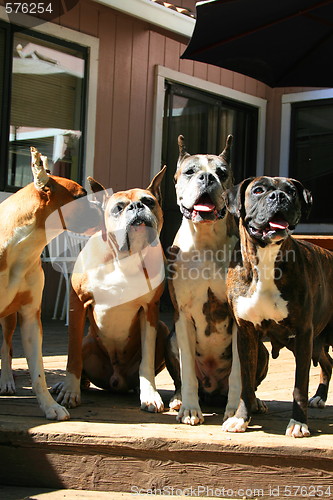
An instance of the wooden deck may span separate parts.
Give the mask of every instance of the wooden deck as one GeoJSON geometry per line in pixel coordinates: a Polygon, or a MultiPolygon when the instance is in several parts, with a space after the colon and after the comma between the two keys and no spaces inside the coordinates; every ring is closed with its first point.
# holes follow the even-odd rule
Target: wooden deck
{"type": "MultiPolygon", "coordinates": [[[[285,437],[284,432],[290,417],[294,369],[293,356],[284,348],[277,360],[270,360],[269,374],[257,393],[269,406],[269,414],[254,416],[248,431],[243,434],[228,434],[221,431],[223,409],[204,407],[205,423],[197,428],[176,423],[175,413],[167,410],[161,414],[150,414],[139,410],[138,395],[132,394],[116,397],[106,392],[93,388],[84,392],[81,407],[71,410],[71,420],[66,422],[51,422],[44,418],[32,394],[27,367],[17,334],[14,347],[17,395],[10,397],[1,396],[0,415],[0,483],[4,485],[60,489],[67,488],[111,492],[147,493],[147,499],[154,493],[194,496],[237,498],[307,498],[316,495],[325,498],[333,498],[333,399],[331,394],[326,409],[309,409],[309,423],[312,434],[311,438],[295,439],[285,437]]],[[[50,321],[44,324],[44,362],[49,386],[64,376],[67,347],[66,328],[62,322],[50,321]]],[[[157,378],[157,384],[167,407],[172,391],[172,382],[165,369],[157,378]]],[[[314,392],[318,382],[319,368],[311,368],[310,393],[314,392]]],[[[59,493],[58,498],[73,498],[59,493]]],[[[0,499],[7,500],[2,494],[0,488],[0,499]]]]}

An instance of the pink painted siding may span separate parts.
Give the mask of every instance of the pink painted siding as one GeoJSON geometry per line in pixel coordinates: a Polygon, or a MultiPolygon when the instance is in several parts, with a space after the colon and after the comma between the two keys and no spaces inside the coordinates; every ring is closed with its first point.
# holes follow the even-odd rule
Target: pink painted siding
{"type": "MultiPolygon", "coordinates": [[[[209,65],[180,59],[188,40],[114,10],[88,0],[80,0],[76,7],[55,21],[61,25],[98,37],[100,42],[97,107],[97,119],[95,153],[94,176],[107,187],[111,187],[116,190],[145,185],[149,182],[151,157],[155,67],[158,63],[168,68],[268,100],[267,113],[266,162],[267,173],[276,174],[279,162],[281,98],[286,89],[273,90],[249,77],[209,65]]],[[[176,4],[195,11],[195,0],[178,0],[176,4]]]]}

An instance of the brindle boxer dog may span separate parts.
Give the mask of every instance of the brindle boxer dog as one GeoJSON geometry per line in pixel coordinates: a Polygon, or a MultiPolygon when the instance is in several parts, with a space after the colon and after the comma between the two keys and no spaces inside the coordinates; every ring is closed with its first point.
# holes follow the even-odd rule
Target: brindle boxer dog
{"type": "Polygon", "coordinates": [[[291,235],[302,215],[307,216],[312,204],[311,194],[296,180],[285,178],[260,177],[248,179],[227,192],[226,199],[228,210],[239,218],[241,256],[230,267],[227,281],[228,297],[238,325],[238,345],[242,378],[242,389],[241,400],[235,416],[228,419],[223,425],[224,430],[235,432],[244,432],[249,424],[254,397],[255,379],[258,356],[258,341],[264,335],[268,335],[272,343],[272,355],[275,359],[284,345],[294,352],[296,368],[292,417],[287,427],[286,435],[297,437],[309,436],[307,416],[309,373],[311,358],[321,366],[321,381],[316,394],[309,402],[310,406],[321,407],[325,404],[332,367],[332,360],[328,354],[328,346],[333,344],[333,253],[309,243],[294,239],[291,235]]]}
{"type": "MultiPolygon", "coordinates": [[[[175,321],[176,336],[170,336],[169,353],[166,360],[168,369],[175,382],[176,392],[170,403],[170,408],[179,409],[177,420],[187,424],[196,425],[203,422],[204,418],[199,403],[198,390],[202,401],[213,403],[225,403],[229,393],[226,415],[233,414],[238,405],[240,394],[240,375],[233,373],[232,382],[228,383],[231,368],[233,319],[227,301],[225,280],[231,256],[238,239],[234,218],[227,213],[223,196],[226,189],[232,186],[232,174],[230,166],[230,151],[232,136],[228,135],[225,148],[220,155],[190,155],[186,150],[183,136],[178,137],[179,153],[178,167],[175,176],[177,201],[183,216],[182,222],[170,252],[169,277],[170,291],[176,312],[175,321]],[[179,346],[181,365],[181,381],[179,368],[178,347],[179,346]]],[[[262,365],[258,378],[258,382],[266,375],[268,354],[262,344],[262,365]]]]}
{"type": "Polygon", "coordinates": [[[47,158],[32,147],[31,152],[32,161],[31,165],[34,181],[11,196],[0,205],[1,230],[0,237],[0,281],[1,285],[0,314],[4,338],[1,351],[2,359],[0,389],[1,395],[11,395],[15,393],[15,384],[11,368],[12,356],[12,338],[16,325],[16,316],[19,316],[22,341],[30,372],[32,387],[42,410],[48,419],[65,420],[69,418],[69,412],[53,400],[47,388],[43,365],[42,348],[41,302],[44,283],[44,274],[41,266],[40,255],[48,240],[68,228],[78,232],[99,224],[101,214],[91,215],[85,189],[74,181],[65,178],[48,175],[47,167],[47,158]]]}
{"type": "Polygon", "coordinates": [[[165,342],[168,332],[167,327],[158,318],[159,300],[164,288],[164,259],[159,237],[163,222],[163,216],[160,204],[160,185],[165,171],[165,167],[155,177],[147,189],[133,189],[108,196],[102,186],[94,180],[90,179],[92,190],[104,198],[105,216],[105,228],[92,237],[79,255],[73,271],[69,321],[69,349],[65,383],[58,383],[52,390],[59,393],[57,401],[69,407],[74,407],[80,404],[81,393],[80,388],[81,374],[86,385],[87,379],[99,387],[114,392],[122,392],[140,387],[141,409],[153,412],[160,412],[164,410],[163,402],[155,387],[155,375],[165,367],[164,354],[165,342]],[[83,338],[86,314],[90,324],[88,335],[83,338]]]}

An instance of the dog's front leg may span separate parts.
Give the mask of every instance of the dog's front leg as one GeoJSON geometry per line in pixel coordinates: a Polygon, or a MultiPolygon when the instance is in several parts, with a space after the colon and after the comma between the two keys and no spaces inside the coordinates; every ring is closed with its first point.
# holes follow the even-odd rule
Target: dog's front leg
{"type": "Polygon", "coordinates": [[[241,374],[240,361],[239,357],[237,344],[238,334],[238,329],[237,324],[234,320],[232,331],[232,365],[231,372],[229,378],[228,399],[224,415],[224,420],[234,416],[239,405],[240,401],[242,385],[241,378],[241,374]]]}
{"type": "Polygon", "coordinates": [[[152,325],[148,319],[146,310],[142,309],[140,312],[140,322],[141,338],[142,356],[139,369],[140,389],[140,397],[141,409],[150,412],[162,412],[164,409],[164,405],[160,395],[159,394],[156,389],[155,380],[155,362],[156,336],[157,332],[154,320],[152,325]]]}
{"type": "Polygon", "coordinates": [[[182,404],[177,416],[177,421],[187,424],[194,425],[203,423],[204,419],[199,403],[198,392],[198,382],[195,371],[195,357],[196,335],[193,323],[187,319],[184,313],[180,310],[178,319],[175,325],[178,347],[179,345],[181,368],[182,392],[182,404]]]}
{"type": "Polygon", "coordinates": [[[310,436],[310,432],[307,425],[308,385],[309,387],[309,372],[311,363],[312,351],[312,332],[308,330],[304,334],[296,333],[295,358],[296,367],[295,376],[295,384],[293,394],[293,402],[292,419],[290,420],[286,430],[286,435],[297,438],[310,436]]]}
{"type": "Polygon", "coordinates": [[[86,310],[83,303],[78,296],[72,286],[71,288],[69,301],[70,299],[69,325],[68,330],[69,341],[68,348],[68,358],[66,370],[66,377],[64,381],[56,384],[52,387],[52,392],[58,394],[57,401],[69,408],[77,407],[81,402],[81,391],[80,386],[82,370],[82,342],[84,331],[86,316],[86,310]]]}
{"type": "Polygon", "coordinates": [[[42,328],[40,316],[40,312],[33,307],[27,305],[20,308],[19,314],[22,342],[29,368],[33,390],[36,395],[39,404],[48,419],[55,420],[67,420],[70,416],[67,410],[54,401],[49,392],[47,387],[46,382],[43,364],[42,351],[42,328]]]}
{"type": "Polygon", "coordinates": [[[239,327],[237,343],[240,363],[242,388],[240,402],[237,410],[235,416],[228,418],[222,425],[222,430],[229,432],[244,432],[247,428],[251,419],[252,410],[257,407],[257,403],[255,395],[257,366],[258,362],[258,345],[259,339],[258,334],[253,325],[249,324],[245,327],[239,327]]]}

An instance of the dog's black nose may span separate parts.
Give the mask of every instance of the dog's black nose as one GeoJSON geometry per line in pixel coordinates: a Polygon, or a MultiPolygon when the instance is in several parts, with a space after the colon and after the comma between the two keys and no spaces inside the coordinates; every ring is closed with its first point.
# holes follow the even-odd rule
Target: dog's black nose
{"type": "Polygon", "coordinates": [[[128,206],[128,210],[138,210],[136,211],[142,210],[146,207],[145,206],[141,201],[135,201],[137,202],[133,202],[128,206]]]}
{"type": "Polygon", "coordinates": [[[276,190],[269,193],[268,198],[269,201],[274,202],[280,203],[284,201],[286,198],[286,193],[280,190],[276,190]]]}
{"type": "Polygon", "coordinates": [[[201,172],[198,177],[199,181],[200,181],[206,186],[208,186],[215,182],[216,180],[213,174],[208,172],[201,172]]]}

